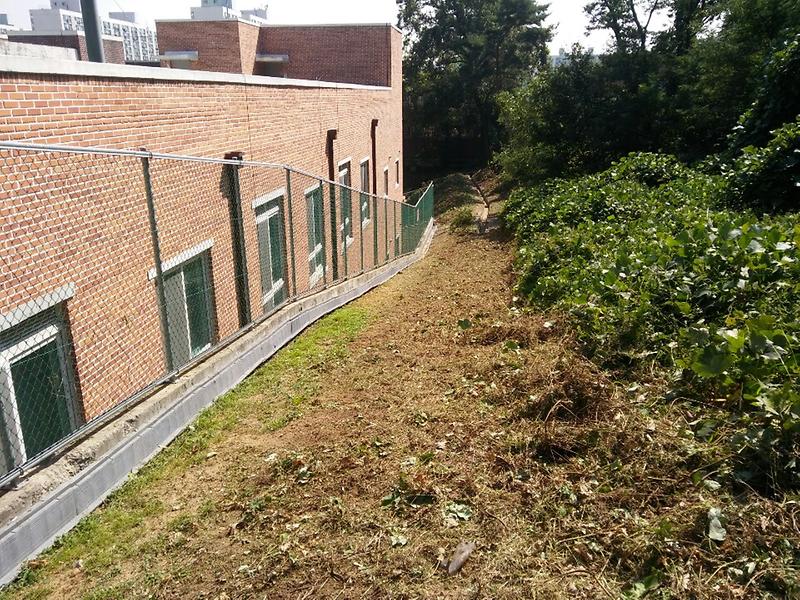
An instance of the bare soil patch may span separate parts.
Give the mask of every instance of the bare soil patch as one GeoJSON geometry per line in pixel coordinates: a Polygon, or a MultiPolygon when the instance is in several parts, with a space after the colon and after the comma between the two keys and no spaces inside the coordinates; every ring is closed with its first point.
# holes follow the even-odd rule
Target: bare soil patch
{"type": "MultiPolygon", "coordinates": [[[[745,503],[693,480],[692,473],[715,460],[714,446],[685,440],[686,412],[657,402],[658,382],[622,391],[576,353],[568,331],[558,317],[529,314],[514,304],[510,243],[497,234],[450,233],[445,213],[428,257],[344,310],[366,321],[350,339],[322,338],[316,359],[255,375],[217,415],[216,434],[195,442],[190,434],[164,460],[163,471],[133,482],[137,490],[107,504],[83,530],[85,555],[50,553],[26,573],[29,579],[7,593],[32,598],[54,597],[191,599],[282,598],[738,598],[778,596],[790,573],[785,565],[764,571],[757,586],[744,576],[755,547],[778,566],[782,540],[797,536],[796,510],[761,499],[745,503]],[[124,544],[99,537],[99,522],[135,513],[134,532],[124,544]],[[706,538],[706,513],[719,505],[727,517],[728,541],[717,545],[706,538]],[[475,542],[475,548],[457,575],[442,568],[460,542],[475,542]]],[[[464,177],[442,204],[452,210],[475,200],[464,177]]]]}

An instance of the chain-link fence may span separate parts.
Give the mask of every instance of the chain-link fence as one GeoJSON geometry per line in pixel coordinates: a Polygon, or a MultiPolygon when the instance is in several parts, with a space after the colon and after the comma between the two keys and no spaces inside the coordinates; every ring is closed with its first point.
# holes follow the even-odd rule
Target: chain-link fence
{"type": "Polygon", "coordinates": [[[136,152],[0,143],[0,486],[77,441],[290,302],[357,275],[381,267],[416,250],[433,215],[432,186],[412,205],[369,193],[371,168],[363,161],[354,177],[351,164],[340,164],[338,181],[331,181],[283,165],[136,152]]]}

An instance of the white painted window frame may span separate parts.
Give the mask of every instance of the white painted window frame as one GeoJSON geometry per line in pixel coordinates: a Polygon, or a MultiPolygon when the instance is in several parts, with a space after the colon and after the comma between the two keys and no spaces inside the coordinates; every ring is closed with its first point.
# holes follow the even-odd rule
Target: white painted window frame
{"type": "Polygon", "coordinates": [[[284,288],[285,283],[283,278],[281,278],[276,282],[274,284],[270,291],[262,296],[262,306],[265,306],[268,302],[272,301],[274,297],[278,292],[284,288]]]}
{"type": "MultiPolygon", "coordinates": [[[[285,196],[285,188],[281,188],[254,201],[253,205],[254,209],[285,196]]],[[[272,288],[262,295],[262,307],[274,299],[274,296],[285,286],[285,282],[282,276],[278,281],[274,282],[272,288]]],[[[257,216],[255,220],[257,225],[269,220],[280,213],[280,206],[276,206],[257,216]]],[[[271,247],[270,240],[268,240],[268,247],[271,247]]]]}
{"type": "Polygon", "coordinates": [[[311,276],[309,282],[309,288],[312,288],[316,286],[322,278],[324,274],[324,269],[322,265],[316,267],[314,272],[311,276]]]}
{"type": "Polygon", "coordinates": [[[46,345],[55,342],[57,347],[62,380],[67,398],[67,408],[72,427],[76,427],[77,421],[74,394],[70,386],[71,376],[67,371],[68,365],[67,357],[65,353],[63,332],[57,323],[48,322],[34,332],[12,346],[0,352],[0,388],[6,391],[0,395],[0,400],[5,415],[10,415],[12,423],[5,423],[18,442],[18,446],[11,444],[12,461],[16,464],[23,464],[28,458],[11,371],[11,367],[13,363],[28,356],[46,345]]]}
{"type": "MultiPolygon", "coordinates": [[[[341,169],[343,165],[350,163],[352,164],[352,157],[349,157],[337,163],[338,168],[337,181],[340,186],[347,187],[351,193],[351,212],[352,210],[352,175],[351,178],[351,185],[347,186],[341,181],[342,176],[345,175],[350,174],[351,168],[341,169]]],[[[345,237],[341,244],[343,253],[351,246],[354,240],[354,236],[350,235],[345,237]]],[[[346,226],[350,225],[350,229],[352,233],[351,217],[346,217],[339,227],[340,233],[344,234],[346,226]]]]}
{"type": "MultiPolygon", "coordinates": [[[[313,288],[324,275],[324,269],[323,265],[319,265],[311,275],[309,282],[309,288],[313,288]]],[[[310,263],[316,259],[319,254],[323,252],[323,247],[322,243],[318,243],[313,250],[310,251],[308,261],[310,263]]],[[[304,192],[304,197],[307,198],[316,191],[320,189],[320,185],[314,185],[307,188],[304,192]]],[[[310,215],[313,220],[316,215],[310,215]]],[[[324,212],[324,199],[323,201],[323,214],[324,212]]],[[[323,222],[324,220],[324,214],[323,216],[323,222]]],[[[308,220],[309,215],[307,215],[308,220]]]]}
{"type": "Polygon", "coordinates": [[[70,283],[61,287],[54,291],[39,297],[15,309],[8,313],[0,314],[0,333],[17,326],[26,320],[74,297],[76,288],[75,284],[70,283]]]}
{"type": "Polygon", "coordinates": [[[281,187],[269,193],[259,197],[252,201],[252,207],[254,210],[260,207],[281,197],[285,197],[286,193],[286,187],[281,187]]]}
{"type": "MultiPolygon", "coordinates": [[[[166,274],[169,271],[171,271],[207,251],[210,251],[214,243],[214,239],[208,239],[182,252],[166,261],[162,261],[162,273],[166,274]]],[[[148,279],[152,281],[156,278],[157,273],[155,268],[151,268],[148,272],[148,279]]]]}
{"type": "MultiPolygon", "coordinates": [[[[361,203],[361,213],[362,215],[369,211],[369,204],[370,198],[368,194],[366,201],[361,203]]],[[[368,227],[371,221],[370,217],[361,220],[361,225],[362,231],[368,227]]],[[[360,168],[366,163],[369,169],[370,157],[366,157],[361,160],[359,164],[360,168]]],[[[370,194],[369,190],[362,190],[363,193],[370,194]]]]}
{"type": "Polygon", "coordinates": [[[255,220],[256,224],[260,224],[266,221],[274,216],[280,212],[280,206],[275,206],[269,210],[259,215],[257,215],[255,220]]]}

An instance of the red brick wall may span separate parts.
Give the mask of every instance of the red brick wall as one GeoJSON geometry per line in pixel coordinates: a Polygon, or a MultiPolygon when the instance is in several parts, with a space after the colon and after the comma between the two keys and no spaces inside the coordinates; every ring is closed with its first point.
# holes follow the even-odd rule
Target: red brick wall
{"type": "Polygon", "coordinates": [[[391,54],[390,35],[400,33],[385,25],[373,26],[269,26],[261,28],[258,49],[258,53],[273,54],[289,54],[289,62],[286,69],[286,76],[292,78],[379,85],[388,85],[391,79],[390,64],[391,54]]]}
{"type": "MultiPolygon", "coordinates": [[[[190,69],[195,70],[253,74],[255,63],[255,53],[259,32],[258,26],[234,20],[226,21],[190,21],[156,22],[159,50],[163,54],[169,51],[185,51],[189,50],[198,52],[198,60],[192,63],[190,69]]],[[[163,62],[161,66],[170,66],[163,62]]]]}
{"type": "MultiPolygon", "coordinates": [[[[66,303],[74,347],[77,377],[87,419],[131,395],[164,373],[155,287],[146,274],[153,264],[140,159],[0,150],[0,316],[68,283],[76,284],[75,296],[66,303]]],[[[401,36],[392,29],[392,89],[382,90],[143,80],[131,78],[0,73],[0,131],[1,139],[119,148],[147,148],[152,151],[218,157],[239,150],[250,160],[286,163],[314,174],[327,176],[326,130],[337,129],[334,162],[352,156],[353,187],[360,187],[358,162],[371,154],[370,127],[372,119],[379,119],[377,144],[379,192],[384,164],[390,166],[390,197],[401,201],[403,186],[395,187],[393,165],[402,147],[401,36]]],[[[213,240],[211,258],[217,339],[223,339],[238,330],[231,239],[225,181],[221,165],[152,160],[152,180],[164,261],[206,240],[213,240]]],[[[240,172],[250,298],[254,316],[261,314],[261,293],[253,200],[287,184],[284,170],[247,167],[240,172]]],[[[307,293],[309,275],[304,190],[319,181],[295,173],[291,184],[298,293],[307,293]]],[[[387,215],[381,206],[363,233],[366,269],[373,265],[373,228],[379,231],[379,262],[384,261],[384,234],[394,234],[394,206],[387,215]]],[[[353,194],[354,240],[348,251],[349,276],[361,270],[361,243],[358,194],[353,194]]],[[[329,218],[330,202],[325,190],[327,255],[332,253],[329,218]]]]}
{"type": "Polygon", "coordinates": [[[259,27],[248,23],[239,22],[239,37],[241,61],[241,72],[250,75],[255,74],[256,64],[256,54],[259,37],[259,27]]]}
{"type": "Polygon", "coordinates": [[[198,52],[198,61],[191,64],[191,69],[234,73],[257,74],[266,72],[264,67],[255,63],[256,54],[289,54],[289,63],[279,70],[281,75],[291,78],[385,86],[389,86],[392,79],[392,36],[401,34],[389,25],[305,26],[274,26],[260,27],[239,21],[181,21],[177,22],[156,22],[160,52],[193,50],[198,52]]]}
{"type": "MultiPolygon", "coordinates": [[[[8,37],[10,41],[57,47],[71,48],[76,50],[78,55],[78,60],[88,61],[88,53],[85,36],[75,34],[73,35],[39,35],[35,36],[25,35],[16,35],[12,32],[9,32],[8,37]]],[[[125,64],[123,40],[103,38],[103,43],[105,62],[115,64],[125,64]]]]}

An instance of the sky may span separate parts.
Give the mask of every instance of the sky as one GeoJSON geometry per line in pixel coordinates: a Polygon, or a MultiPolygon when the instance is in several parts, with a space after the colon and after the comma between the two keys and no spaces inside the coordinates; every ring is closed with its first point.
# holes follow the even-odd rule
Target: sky
{"type": "MultiPolygon", "coordinates": [[[[276,24],[295,23],[357,23],[396,22],[397,6],[395,0],[269,0],[269,21],[276,24]]],[[[550,47],[554,54],[561,48],[569,49],[574,43],[580,43],[586,48],[592,47],[597,52],[604,50],[609,39],[606,32],[591,32],[590,36],[585,36],[586,20],[583,10],[586,0],[551,0],[549,24],[557,27],[550,47]]],[[[188,18],[190,7],[200,5],[199,0],[99,0],[101,13],[112,11],[136,12],[140,21],[151,22],[158,18],[163,19],[188,18]]],[[[8,13],[10,22],[26,30],[30,26],[28,10],[32,8],[49,8],[49,0],[0,0],[0,13],[8,13]]],[[[252,8],[265,3],[259,0],[239,0],[238,8],[252,8]]]]}

